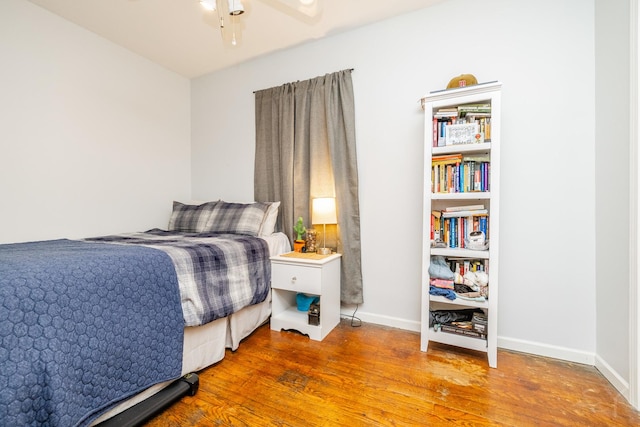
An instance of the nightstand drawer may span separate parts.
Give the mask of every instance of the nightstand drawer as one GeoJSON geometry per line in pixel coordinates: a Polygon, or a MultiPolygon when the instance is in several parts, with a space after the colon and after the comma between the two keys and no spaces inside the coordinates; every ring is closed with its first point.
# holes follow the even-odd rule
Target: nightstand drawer
{"type": "Polygon", "coordinates": [[[305,266],[290,265],[274,263],[272,266],[272,288],[294,291],[304,293],[319,295],[321,294],[321,269],[305,266]]]}

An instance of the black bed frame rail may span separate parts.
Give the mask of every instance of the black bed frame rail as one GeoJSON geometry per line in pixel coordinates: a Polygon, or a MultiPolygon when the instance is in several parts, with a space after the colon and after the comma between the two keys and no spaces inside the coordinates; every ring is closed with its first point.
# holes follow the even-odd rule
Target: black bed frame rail
{"type": "Polygon", "coordinates": [[[194,373],[190,373],[175,381],[165,388],[156,394],[107,420],[97,425],[97,427],[134,427],[141,426],[156,416],[186,395],[195,396],[199,386],[199,379],[198,375],[194,373]]]}

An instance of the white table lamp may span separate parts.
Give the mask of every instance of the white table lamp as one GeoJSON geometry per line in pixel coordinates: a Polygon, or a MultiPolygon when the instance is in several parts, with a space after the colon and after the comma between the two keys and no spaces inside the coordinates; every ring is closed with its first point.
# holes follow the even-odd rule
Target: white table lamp
{"type": "Polygon", "coordinates": [[[312,224],[323,224],[323,247],[317,250],[318,254],[326,255],[331,253],[331,249],[326,248],[326,224],[337,224],[337,219],[335,199],[336,198],[331,197],[327,198],[316,198],[312,200],[312,224]]]}

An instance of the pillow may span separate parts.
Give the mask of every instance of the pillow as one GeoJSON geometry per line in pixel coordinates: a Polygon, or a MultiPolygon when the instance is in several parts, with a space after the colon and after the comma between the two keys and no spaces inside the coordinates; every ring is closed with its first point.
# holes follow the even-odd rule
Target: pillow
{"type": "Polygon", "coordinates": [[[185,204],[175,201],[173,203],[173,210],[169,221],[168,230],[173,231],[197,233],[203,232],[215,205],[219,202],[208,202],[198,205],[193,205],[185,204]]]}
{"type": "Polygon", "coordinates": [[[275,232],[275,227],[277,220],[279,208],[281,202],[266,202],[269,206],[264,218],[262,225],[259,231],[259,236],[269,236],[275,232]]]}
{"type": "Polygon", "coordinates": [[[209,217],[205,227],[205,232],[212,232],[249,235],[254,236],[258,236],[266,214],[269,208],[269,204],[260,202],[248,203],[232,203],[221,201],[215,205],[209,217]]]}

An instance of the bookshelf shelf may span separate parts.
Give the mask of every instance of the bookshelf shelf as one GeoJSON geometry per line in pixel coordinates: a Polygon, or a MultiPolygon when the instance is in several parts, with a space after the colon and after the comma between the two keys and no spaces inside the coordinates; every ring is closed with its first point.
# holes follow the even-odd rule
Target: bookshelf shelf
{"type": "Polygon", "coordinates": [[[480,153],[487,152],[487,153],[491,151],[491,143],[480,143],[478,144],[463,144],[447,146],[439,147],[432,147],[432,155],[438,155],[456,153],[480,153]]]}
{"type": "Polygon", "coordinates": [[[482,302],[478,301],[474,301],[458,298],[454,301],[451,301],[444,297],[440,296],[430,295],[430,303],[438,303],[445,304],[450,306],[454,305],[462,307],[466,307],[481,308],[488,309],[489,307],[487,301],[482,302]]]}
{"type": "Polygon", "coordinates": [[[488,200],[492,197],[490,192],[466,192],[464,193],[432,193],[431,198],[433,200],[488,200]]]}
{"type": "Polygon", "coordinates": [[[477,351],[488,352],[488,340],[477,338],[464,336],[440,331],[435,331],[431,327],[429,332],[431,337],[430,340],[435,342],[462,347],[477,351]]]}
{"type": "Polygon", "coordinates": [[[497,321],[499,278],[499,226],[501,82],[492,82],[461,88],[432,92],[422,99],[425,116],[424,152],[423,235],[421,299],[421,350],[426,352],[430,341],[486,352],[489,366],[497,368],[497,321]],[[459,298],[450,300],[442,296],[429,295],[431,279],[429,269],[435,256],[442,257],[452,270],[463,274],[467,271],[479,271],[484,277],[488,277],[488,287],[481,287],[481,291],[488,296],[485,301],[475,301],[459,298]],[[487,317],[486,340],[437,330],[429,326],[430,310],[458,310],[467,308],[483,310],[487,317]],[[452,142],[447,135],[459,128],[446,128],[455,124],[476,124],[478,133],[473,142],[453,145],[445,145],[452,142]],[[489,243],[488,250],[469,250],[469,232],[481,229],[489,243]],[[465,212],[457,216],[450,213],[457,210],[465,212]]]}
{"type": "Polygon", "coordinates": [[[490,252],[485,250],[485,251],[472,250],[468,249],[450,248],[431,248],[430,255],[438,255],[450,258],[471,259],[490,259],[490,252]]]}

